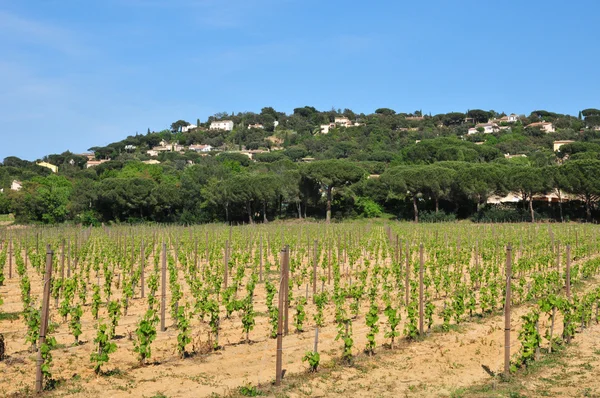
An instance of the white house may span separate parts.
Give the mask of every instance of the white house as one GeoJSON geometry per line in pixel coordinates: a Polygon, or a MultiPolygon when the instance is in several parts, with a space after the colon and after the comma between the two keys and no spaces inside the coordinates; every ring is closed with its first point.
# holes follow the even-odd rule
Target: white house
{"type": "Polygon", "coordinates": [[[21,182],[17,180],[13,180],[11,184],[11,185],[10,189],[14,191],[18,191],[22,189],[22,184],[21,182]]]}
{"type": "Polygon", "coordinates": [[[197,126],[192,124],[191,124],[187,126],[182,126],[181,128],[181,132],[188,132],[190,130],[197,128],[197,126]]]}
{"type": "Polygon", "coordinates": [[[233,121],[229,120],[223,120],[221,121],[215,121],[211,122],[210,129],[213,130],[223,130],[230,131],[233,129],[234,125],[233,121]]]}
{"type": "Polygon", "coordinates": [[[535,122],[537,123],[532,123],[526,126],[526,128],[538,128],[542,131],[547,133],[551,133],[556,131],[552,123],[550,122],[535,122]]]}
{"type": "Polygon", "coordinates": [[[198,152],[209,152],[214,148],[210,145],[198,145],[194,144],[189,146],[189,150],[195,151],[198,152]]]}
{"type": "Polygon", "coordinates": [[[145,152],[150,156],[155,157],[159,156],[158,155],[158,151],[154,150],[149,150],[145,152]]]}
{"type": "Polygon", "coordinates": [[[248,125],[248,129],[253,129],[251,128],[258,129],[264,129],[264,126],[262,124],[258,123],[254,124],[250,124],[248,125]]]}
{"type": "Polygon", "coordinates": [[[102,160],[98,160],[88,161],[86,164],[86,168],[94,167],[106,162],[110,161],[110,159],[100,159],[102,160]]]}
{"type": "Polygon", "coordinates": [[[334,123],[328,123],[330,124],[326,124],[320,125],[320,130],[322,134],[328,134],[329,130],[336,127],[336,124],[334,123]]]}
{"type": "Polygon", "coordinates": [[[554,152],[555,152],[559,151],[560,147],[564,145],[570,144],[576,142],[572,140],[558,140],[553,142],[553,148],[554,152]]]}
{"type": "Polygon", "coordinates": [[[127,145],[123,148],[127,151],[132,151],[136,149],[136,146],[132,145],[127,145]]]}
{"type": "Polygon", "coordinates": [[[344,127],[348,127],[353,126],[353,122],[351,121],[346,117],[336,117],[334,118],[334,122],[336,125],[340,125],[344,127]]]}
{"type": "Polygon", "coordinates": [[[482,124],[477,124],[474,128],[470,128],[468,131],[469,136],[470,135],[478,133],[480,131],[477,129],[483,129],[483,133],[488,134],[500,131],[499,126],[495,123],[480,123],[482,124]]]}
{"type": "Polygon", "coordinates": [[[511,123],[515,123],[515,122],[519,121],[519,115],[513,113],[507,116],[507,122],[511,123]]]}

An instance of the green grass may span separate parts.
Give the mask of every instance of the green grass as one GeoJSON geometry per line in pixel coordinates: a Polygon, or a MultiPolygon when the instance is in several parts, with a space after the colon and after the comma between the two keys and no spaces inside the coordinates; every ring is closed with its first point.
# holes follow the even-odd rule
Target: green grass
{"type": "Polygon", "coordinates": [[[10,312],[6,313],[4,312],[0,312],[0,321],[11,321],[18,320],[21,314],[20,312],[10,312]]]}
{"type": "Polygon", "coordinates": [[[0,214],[0,222],[9,222],[14,221],[14,215],[12,214],[0,214]]]}

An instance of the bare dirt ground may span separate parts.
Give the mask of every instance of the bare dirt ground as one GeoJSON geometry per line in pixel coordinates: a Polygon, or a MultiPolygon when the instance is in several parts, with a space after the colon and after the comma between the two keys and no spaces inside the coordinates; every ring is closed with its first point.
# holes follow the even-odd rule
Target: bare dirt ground
{"type": "MultiPolygon", "coordinates": [[[[76,347],[65,323],[54,334],[61,346],[53,351],[54,362],[52,374],[62,382],[58,389],[45,395],[83,397],[95,396],[116,397],[195,397],[236,394],[240,385],[263,385],[269,394],[293,396],[450,396],[459,389],[489,381],[491,377],[482,366],[498,372],[503,366],[503,317],[498,315],[462,324],[447,333],[436,332],[419,342],[402,342],[393,350],[379,347],[375,358],[366,358],[360,353],[366,344],[365,305],[353,325],[354,354],[362,356],[353,367],[336,367],[313,376],[306,376],[306,366],[301,360],[304,353],[313,347],[313,316],[315,308],[310,299],[307,308],[306,333],[295,334],[290,323],[290,335],[284,338],[284,367],[290,376],[282,389],[272,390],[267,386],[274,379],[276,340],[267,337],[270,329],[266,314],[264,284],[258,284],[256,292],[255,310],[259,314],[256,327],[250,334],[251,344],[242,343],[241,319],[237,313],[222,322],[220,340],[223,350],[179,359],[175,351],[177,332],[173,327],[159,334],[152,346],[152,360],[148,366],[140,367],[129,336],[146,307],[146,299],[134,299],[127,315],[122,317],[117,328],[117,349],[103,369],[106,374],[99,376],[94,375],[89,357],[94,348],[95,324],[88,308],[84,309],[82,344],[76,347]]],[[[35,354],[29,352],[24,339],[25,324],[20,319],[0,321],[0,330],[6,338],[8,359],[0,363],[0,396],[30,396],[35,380],[35,354]]],[[[325,315],[328,324],[320,330],[319,339],[321,362],[326,366],[341,355],[342,343],[334,340],[337,332],[333,322],[333,308],[328,308],[325,315]]],[[[0,290],[5,301],[2,312],[15,313],[22,310],[18,279],[13,275],[0,290]]],[[[192,323],[197,351],[202,352],[208,341],[206,325],[195,318],[192,323]]],[[[513,310],[512,341],[516,341],[521,316],[530,309],[526,305],[513,310]]],[[[32,280],[32,296],[41,297],[40,281],[37,275],[32,280]]],[[[380,333],[376,337],[379,346],[384,343],[385,317],[380,315],[380,333]]],[[[304,295],[302,288],[294,290],[294,296],[304,295]]],[[[597,279],[586,284],[588,288],[597,284],[597,279]]],[[[101,308],[101,314],[106,320],[106,308],[101,308]]],[[[167,325],[173,323],[167,314],[167,325]]],[[[290,318],[295,310],[290,307],[290,318]]],[[[520,348],[515,344],[513,353],[520,348]]]]}

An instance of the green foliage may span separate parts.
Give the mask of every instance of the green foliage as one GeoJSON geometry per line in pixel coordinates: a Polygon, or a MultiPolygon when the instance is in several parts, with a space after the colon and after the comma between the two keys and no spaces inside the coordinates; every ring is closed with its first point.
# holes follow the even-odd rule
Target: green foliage
{"type": "Polygon", "coordinates": [[[304,362],[308,362],[308,363],[310,367],[310,372],[317,372],[320,361],[320,356],[318,352],[308,351],[307,351],[303,357],[302,360],[304,362]]]}
{"type": "Polygon", "coordinates": [[[97,345],[97,352],[93,352],[90,356],[90,360],[93,365],[94,371],[97,375],[101,374],[101,367],[109,361],[109,354],[114,353],[117,347],[116,344],[111,342],[109,334],[107,334],[107,325],[102,323],[97,326],[97,335],[93,342],[97,345]]]}
{"type": "Polygon", "coordinates": [[[158,324],[159,320],[157,313],[152,309],[148,309],[143,318],[139,321],[135,332],[136,338],[134,341],[134,350],[138,355],[138,359],[141,365],[144,365],[149,358],[151,358],[151,344],[155,339],[157,334],[156,329],[156,325],[158,324]]]}

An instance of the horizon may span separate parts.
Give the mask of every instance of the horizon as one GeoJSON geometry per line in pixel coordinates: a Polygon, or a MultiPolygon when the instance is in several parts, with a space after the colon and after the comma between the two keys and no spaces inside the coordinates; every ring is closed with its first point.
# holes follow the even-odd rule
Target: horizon
{"type": "Polygon", "coordinates": [[[437,0],[406,7],[388,0],[368,7],[359,3],[282,0],[259,0],[254,2],[203,0],[112,0],[91,4],[74,1],[14,3],[0,0],[0,30],[6,38],[0,43],[3,93],[0,102],[0,119],[4,121],[5,143],[0,149],[0,160],[12,155],[29,161],[69,150],[75,154],[122,139],[127,136],[166,129],[176,120],[203,121],[218,112],[256,112],[267,106],[288,114],[296,107],[312,106],[321,111],[341,108],[367,114],[384,107],[407,113],[422,110],[425,115],[480,109],[525,115],[536,109],[576,116],[581,109],[597,107],[598,82],[590,80],[597,55],[588,51],[595,35],[594,20],[600,5],[589,0],[578,2],[578,7],[568,7],[558,1],[505,2],[500,6],[469,0],[448,4],[437,0]]]}

